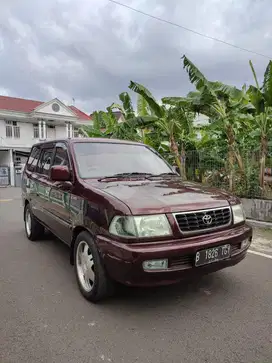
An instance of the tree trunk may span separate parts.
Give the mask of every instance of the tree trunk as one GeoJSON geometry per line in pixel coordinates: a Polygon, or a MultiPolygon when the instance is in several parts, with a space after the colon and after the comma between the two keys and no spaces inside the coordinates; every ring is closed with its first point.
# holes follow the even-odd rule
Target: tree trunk
{"type": "Polygon", "coordinates": [[[266,158],[268,147],[268,145],[267,136],[263,134],[261,136],[261,143],[260,162],[259,182],[261,188],[263,189],[264,187],[264,180],[265,168],[266,158]]]}
{"type": "Polygon", "coordinates": [[[180,169],[182,169],[180,157],[177,143],[176,142],[173,135],[171,135],[170,138],[170,147],[171,151],[175,158],[176,163],[180,171],[181,172],[183,171],[180,169]]]}
{"type": "Polygon", "coordinates": [[[235,155],[239,168],[241,173],[243,174],[245,173],[244,164],[242,157],[239,151],[235,151],[235,155]]]}
{"type": "MultiPolygon", "coordinates": [[[[244,174],[245,172],[243,159],[241,155],[239,150],[235,150],[235,136],[233,130],[233,128],[229,125],[227,130],[227,134],[229,145],[230,145],[232,150],[233,156],[236,160],[238,164],[241,174],[244,174]]],[[[234,161],[233,162],[234,164],[234,161]]]]}
{"type": "Polygon", "coordinates": [[[229,164],[229,189],[232,193],[234,189],[234,155],[233,150],[230,144],[229,149],[229,154],[228,158],[229,164]]]}

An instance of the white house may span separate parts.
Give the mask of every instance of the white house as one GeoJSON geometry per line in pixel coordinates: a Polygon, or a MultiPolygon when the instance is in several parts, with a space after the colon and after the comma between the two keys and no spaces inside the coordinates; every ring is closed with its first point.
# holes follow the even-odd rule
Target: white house
{"type": "Polygon", "coordinates": [[[80,126],[90,123],[92,118],[74,106],[67,106],[58,99],[54,99],[48,102],[35,101],[31,100],[10,97],[0,96],[0,185],[16,185],[20,184],[21,174],[22,168],[26,161],[32,145],[37,142],[47,140],[70,137],[77,137],[77,131],[80,126]]]}

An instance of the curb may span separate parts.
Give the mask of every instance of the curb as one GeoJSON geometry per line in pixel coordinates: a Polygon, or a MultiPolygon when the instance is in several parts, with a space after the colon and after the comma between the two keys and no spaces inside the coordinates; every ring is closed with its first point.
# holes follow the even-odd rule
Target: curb
{"type": "Polygon", "coordinates": [[[249,219],[246,220],[248,224],[254,227],[264,228],[268,228],[272,229],[272,222],[267,222],[255,220],[249,219]]]}

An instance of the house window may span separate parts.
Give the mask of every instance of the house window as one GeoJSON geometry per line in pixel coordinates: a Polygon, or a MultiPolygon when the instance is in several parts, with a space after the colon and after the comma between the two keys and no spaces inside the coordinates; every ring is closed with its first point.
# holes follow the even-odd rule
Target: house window
{"type": "Polygon", "coordinates": [[[79,137],[79,133],[78,129],[74,129],[73,133],[74,135],[72,136],[76,138],[79,137]]]}
{"type": "Polygon", "coordinates": [[[20,127],[18,126],[13,126],[13,130],[14,138],[20,138],[20,127]]]}
{"type": "Polygon", "coordinates": [[[6,121],[6,137],[8,138],[12,138],[13,133],[12,132],[12,122],[10,121],[6,121]]]}
{"type": "Polygon", "coordinates": [[[34,139],[38,139],[39,137],[39,128],[38,124],[33,124],[33,135],[34,139]]]}
{"type": "Polygon", "coordinates": [[[8,138],[12,138],[12,137],[16,138],[20,138],[20,127],[18,126],[16,121],[6,121],[6,137],[8,138]]]}

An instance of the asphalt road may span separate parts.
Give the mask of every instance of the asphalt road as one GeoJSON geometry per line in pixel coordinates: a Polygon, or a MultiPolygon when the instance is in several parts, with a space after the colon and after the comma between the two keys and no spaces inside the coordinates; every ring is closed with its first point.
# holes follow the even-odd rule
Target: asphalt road
{"type": "Polygon", "coordinates": [[[94,363],[99,362],[196,363],[272,363],[272,259],[250,254],[238,266],[205,277],[198,281],[165,288],[151,289],[122,289],[117,296],[99,305],[88,303],[79,293],[72,268],[69,264],[68,248],[56,239],[32,243],[24,235],[19,189],[0,189],[0,363],[7,363],[94,363]]]}

